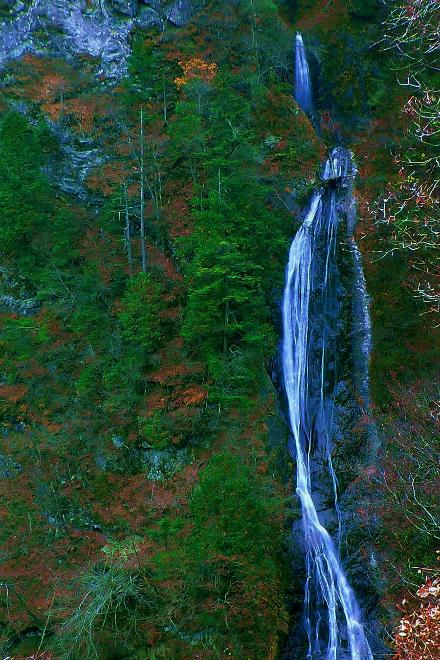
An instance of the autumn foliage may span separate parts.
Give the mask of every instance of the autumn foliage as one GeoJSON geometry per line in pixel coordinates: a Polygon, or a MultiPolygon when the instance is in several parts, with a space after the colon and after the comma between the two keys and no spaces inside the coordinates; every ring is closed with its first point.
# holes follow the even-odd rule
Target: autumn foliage
{"type": "MultiPolygon", "coordinates": [[[[414,610],[405,615],[401,620],[395,634],[394,643],[397,650],[393,660],[433,660],[439,657],[440,641],[440,577],[426,579],[425,583],[416,593],[417,599],[414,610]]],[[[405,600],[402,605],[407,605],[405,600]]]]}
{"type": "Polygon", "coordinates": [[[217,71],[217,63],[206,63],[203,59],[195,57],[185,61],[179,61],[179,65],[181,66],[183,72],[182,76],[176,78],[175,83],[178,88],[183,87],[193,80],[202,80],[206,82],[211,82],[216,77],[217,71]]]}

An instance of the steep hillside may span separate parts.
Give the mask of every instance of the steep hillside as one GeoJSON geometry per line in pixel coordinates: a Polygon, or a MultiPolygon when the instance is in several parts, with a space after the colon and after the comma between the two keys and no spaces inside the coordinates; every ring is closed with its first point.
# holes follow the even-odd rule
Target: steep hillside
{"type": "MultiPolygon", "coordinates": [[[[362,553],[348,566],[369,616],[392,628],[400,616],[395,607],[424,580],[416,570],[434,567],[438,528],[432,525],[438,476],[433,447],[439,418],[434,389],[439,328],[418,297],[410,252],[394,249],[393,229],[377,219],[382,198],[402,177],[397,153],[410,118],[403,110],[411,93],[397,84],[396,64],[381,43],[387,11],[376,1],[276,2],[271,0],[169,1],[74,0],[70,3],[42,0],[0,1],[1,122],[0,127],[0,518],[0,625],[2,658],[255,658],[304,657],[304,649],[291,650],[292,633],[301,620],[303,593],[299,508],[294,493],[294,467],[288,452],[277,356],[281,327],[279,307],[289,246],[330,145],[340,142],[352,148],[357,166],[358,238],[364,260],[373,321],[372,394],[379,444],[369,451],[370,412],[353,405],[335,461],[348,524],[347,544],[362,553]],[[295,29],[303,31],[312,71],[317,111],[309,118],[292,99],[295,29]],[[362,562],[369,566],[364,584],[358,578],[362,562]]],[[[346,288],[351,280],[342,238],[338,250],[346,288]]],[[[348,382],[351,358],[343,357],[348,382]]]]}
{"type": "Polygon", "coordinates": [[[4,652],[25,654],[50,646],[55,657],[114,657],[150,648],[164,657],[192,657],[194,652],[260,657],[274,654],[288,621],[284,596],[288,572],[283,540],[288,490],[277,475],[284,462],[284,430],[273,438],[268,452],[268,423],[275,413],[274,391],[266,372],[277,342],[272,323],[291,228],[287,189],[296,188],[299,202],[306,195],[324,153],[309,124],[290,98],[289,65],[291,36],[270,5],[255,38],[256,16],[245,7],[204,8],[187,27],[145,30],[141,21],[133,29],[127,76],[112,80],[123,71],[129,19],[79,4],[52,29],[50,5],[40,13],[27,53],[6,65],[2,95],[2,182],[0,194],[7,219],[2,226],[2,415],[5,446],[2,461],[3,628],[4,652]],[[110,68],[106,37],[94,50],[64,36],[72,18],[94,34],[109,28],[120,51],[110,68]],[[274,47],[274,30],[285,37],[274,47]],[[220,25],[228,38],[219,40],[220,25]],[[145,242],[138,236],[145,225],[145,242]]]}

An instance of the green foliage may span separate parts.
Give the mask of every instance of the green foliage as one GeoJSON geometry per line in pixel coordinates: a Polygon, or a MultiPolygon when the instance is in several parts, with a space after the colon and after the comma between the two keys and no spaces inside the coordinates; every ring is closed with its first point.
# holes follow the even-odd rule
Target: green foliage
{"type": "MultiPolygon", "coordinates": [[[[237,18],[239,25],[237,33],[240,37],[239,41],[241,64],[252,65],[256,68],[257,77],[253,80],[252,75],[248,75],[251,86],[260,79],[266,80],[272,71],[281,76],[286,75],[290,64],[289,60],[292,40],[292,34],[284,22],[280,20],[277,3],[272,0],[238,0],[238,14],[237,18]]],[[[247,74],[252,74],[250,69],[247,74]]],[[[230,10],[230,6],[226,11],[230,10]]]]}
{"type": "Polygon", "coordinates": [[[86,398],[95,393],[97,388],[100,383],[101,372],[99,363],[94,361],[84,367],[81,372],[76,382],[76,389],[79,396],[86,398]]]}
{"type": "Polygon", "coordinates": [[[0,126],[0,204],[2,211],[2,220],[0,224],[0,253],[6,261],[39,290],[38,295],[40,300],[54,299],[65,292],[65,284],[59,270],[69,268],[77,255],[75,241],[77,226],[73,220],[72,212],[62,199],[57,198],[53,189],[42,171],[45,150],[53,150],[54,138],[43,124],[32,127],[25,116],[11,111],[3,117],[0,126]]]}
{"type": "Polygon", "coordinates": [[[194,491],[191,501],[191,508],[194,524],[192,541],[197,560],[206,560],[217,553],[229,556],[236,554],[258,557],[268,554],[273,545],[274,522],[273,517],[279,502],[270,498],[269,493],[265,492],[263,484],[257,480],[248,465],[244,464],[241,458],[229,452],[223,452],[213,456],[201,476],[199,484],[194,491]]]}
{"type": "Polygon", "coordinates": [[[17,256],[24,247],[32,241],[36,233],[41,232],[48,221],[50,206],[47,199],[48,185],[40,171],[41,157],[37,141],[33,131],[25,118],[17,113],[10,113],[4,117],[0,127],[0,205],[2,209],[2,221],[0,227],[0,240],[1,250],[8,256],[17,256]]]}
{"type": "Polygon", "coordinates": [[[124,83],[124,100],[130,108],[141,102],[159,101],[162,107],[162,112],[165,119],[173,110],[176,98],[176,88],[173,81],[180,71],[175,63],[166,59],[163,51],[160,47],[160,37],[147,39],[143,33],[137,33],[134,38],[132,44],[132,50],[128,67],[129,76],[124,83]]]}
{"type": "Polygon", "coordinates": [[[109,330],[110,320],[108,316],[109,292],[99,275],[97,264],[89,262],[81,268],[77,280],[68,283],[71,287],[71,307],[67,326],[73,333],[87,336],[92,345],[101,340],[105,332],[109,330]]]}
{"type": "MultiPolygon", "coordinates": [[[[118,310],[115,320],[109,316],[114,294],[111,290],[102,287],[102,283],[91,269],[86,278],[85,273],[81,284],[87,288],[81,293],[81,304],[73,310],[69,323],[73,332],[85,334],[89,343],[93,347],[93,356],[88,358],[76,381],[76,390],[79,396],[86,401],[89,396],[106,395],[100,407],[104,415],[116,415],[123,419],[130,416],[130,412],[139,397],[139,389],[144,368],[148,365],[154,352],[158,349],[164,333],[160,313],[164,308],[161,288],[150,273],[139,273],[127,281],[125,290],[118,306],[118,310]]],[[[149,442],[161,444],[162,435],[151,425],[153,421],[142,418],[148,428],[140,424],[139,431],[149,442]]]]}
{"type": "MultiPolygon", "coordinates": [[[[50,343],[50,336],[44,320],[29,318],[7,318],[2,321],[0,328],[0,360],[3,372],[3,384],[12,387],[12,398],[9,402],[7,397],[0,397],[0,416],[6,421],[17,414],[17,409],[14,400],[14,391],[22,389],[26,392],[28,390],[29,378],[24,377],[23,372],[28,364],[36,354],[45,351],[50,343]]],[[[21,400],[21,395],[17,400],[21,400]]]]}
{"type": "Polygon", "coordinates": [[[268,489],[264,481],[241,458],[230,451],[224,451],[211,458],[201,476],[199,485],[195,489],[190,502],[192,531],[181,549],[159,555],[156,564],[158,576],[180,578],[184,599],[176,600],[169,594],[174,620],[180,620],[180,625],[170,632],[176,637],[190,641],[195,645],[201,641],[218,656],[226,649],[232,657],[266,657],[278,634],[284,632],[286,623],[285,612],[280,598],[282,579],[278,567],[277,556],[280,550],[280,530],[279,515],[283,505],[268,489]]]}
{"type": "Polygon", "coordinates": [[[160,286],[155,282],[150,274],[140,273],[128,282],[126,290],[121,300],[121,310],[118,315],[122,328],[122,334],[124,338],[130,345],[139,347],[143,353],[150,354],[158,347],[162,333],[159,313],[163,307],[160,286]]]}
{"type": "Polygon", "coordinates": [[[260,369],[276,343],[269,322],[270,307],[269,298],[272,288],[280,284],[282,269],[278,263],[287,239],[283,225],[283,214],[278,210],[269,211],[267,207],[270,188],[258,176],[258,153],[251,124],[253,119],[250,98],[236,91],[228,74],[217,78],[210,90],[209,104],[201,112],[196,99],[186,99],[176,107],[176,115],[172,124],[170,147],[181,153],[180,146],[186,141],[185,162],[180,165],[189,170],[200,192],[193,200],[193,215],[195,228],[190,237],[181,241],[179,250],[185,266],[184,273],[188,289],[188,301],[184,313],[182,334],[191,346],[197,347],[207,362],[211,374],[219,385],[217,392],[225,405],[229,397],[225,391],[226,373],[231,374],[234,369],[233,363],[240,353],[246,353],[247,367],[239,360],[241,372],[229,389],[235,390],[236,403],[244,392],[249,392],[255,382],[250,365],[257,363],[260,369]]]}
{"type": "MultiPolygon", "coordinates": [[[[186,276],[190,285],[188,301],[185,311],[182,333],[190,343],[200,345],[206,359],[213,369],[217,354],[221,353],[225,359],[239,345],[252,351],[255,359],[260,365],[274,347],[273,332],[268,323],[267,299],[265,293],[273,283],[274,274],[270,268],[270,253],[284,243],[281,229],[269,223],[263,200],[259,206],[257,197],[247,206],[244,199],[236,203],[231,189],[229,204],[213,192],[206,201],[204,211],[194,211],[197,219],[197,228],[191,238],[191,250],[195,253],[188,265],[186,276]],[[267,234],[269,229],[271,235],[270,240],[267,234]],[[271,247],[263,250],[263,245],[271,247]]],[[[254,191],[256,196],[262,192],[255,183],[254,191]]]]}
{"type": "Polygon", "coordinates": [[[382,8],[382,3],[378,0],[348,0],[348,8],[351,13],[356,19],[363,20],[372,21],[377,20],[377,17],[382,8]]]}
{"type": "Polygon", "coordinates": [[[163,449],[169,445],[172,437],[172,430],[165,424],[163,415],[156,411],[154,414],[148,417],[140,417],[138,425],[140,434],[143,440],[156,449],[163,449]]]}
{"type": "Polygon", "coordinates": [[[185,657],[207,647],[217,657],[226,651],[233,657],[252,657],[262,660],[275,648],[277,636],[285,633],[287,620],[282,598],[283,576],[280,572],[281,525],[284,502],[273,491],[267,479],[259,474],[231,449],[220,452],[209,460],[191,497],[189,511],[183,516],[167,514],[148,530],[148,537],[162,548],[145,567],[144,540],[138,536],[111,542],[102,550],[109,560],[95,566],[74,584],[78,605],[74,613],[63,625],[55,645],[56,651],[65,659],[108,657],[112,654],[134,654],[146,647],[145,631],[160,630],[160,644],[155,644],[153,657],[185,657]]]}
{"type": "Polygon", "coordinates": [[[163,517],[157,522],[157,526],[149,531],[148,535],[162,544],[168,547],[170,541],[174,540],[176,537],[182,530],[185,526],[186,522],[183,518],[169,515],[163,517]]]}

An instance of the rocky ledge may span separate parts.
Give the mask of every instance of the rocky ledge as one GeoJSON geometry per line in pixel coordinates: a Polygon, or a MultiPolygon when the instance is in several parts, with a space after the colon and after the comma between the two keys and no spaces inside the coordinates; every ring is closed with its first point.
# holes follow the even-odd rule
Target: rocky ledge
{"type": "Polygon", "coordinates": [[[118,79],[125,73],[127,58],[130,52],[129,36],[133,28],[137,26],[145,28],[155,26],[163,30],[168,26],[180,27],[188,21],[193,9],[193,0],[72,0],[68,3],[64,0],[0,0],[0,66],[28,52],[58,55],[62,53],[63,57],[72,58],[80,54],[86,54],[99,60],[98,75],[111,79],[118,79]]]}

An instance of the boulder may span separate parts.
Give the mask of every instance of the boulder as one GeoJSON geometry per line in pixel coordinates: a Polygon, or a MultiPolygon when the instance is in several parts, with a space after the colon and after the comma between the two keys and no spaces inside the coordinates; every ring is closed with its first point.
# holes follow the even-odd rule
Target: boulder
{"type": "Polygon", "coordinates": [[[168,21],[177,27],[181,27],[187,23],[191,16],[192,10],[192,5],[191,0],[176,0],[166,7],[166,17],[168,21]]]}
{"type": "Polygon", "coordinates": [[[38,301],[31,299],[18,299],[8,295],[0,295],[0,312],[9,311],[25,317],[33,316],[34,314],[38,313],[40,306],[38,301]]]}
{"type": "Polygon", "coordinates": [[[187,23],[191,16],[193,5],[193,0],[141,0],[141,2],[150,8],[159,13],[171,23],[177,27],[181,27],[187,23]]]}
{"type": "Polygon", "coordinates": [[[137,18],[137,22],[140,27],[147,29],[154,26],[162,28],[164,20],[160,14],[156,10],[151,7],[142,7],[137,18]]]}
{"type": "Polygon", "coordinates": [[[26,8],[26,4],[19,0],[0,0],[0,14],[16,14],[22,11],[26,8]]]}
{"type": "Polygon", "coordinates": [[[161,0],[141,0],[141,4],[142,3],[153,9],[157,12],[161,10],[162,4],[161,0]]]}
{"type": "Polygon", "coordinates": [[[0,455],[0,479],[11,479],[17,477],[23,469],[21,465],[15,462],[11,457],[1,454],[0,455]]]}
{"type": "Polygon", "coordinates": [[[110,3],[114,10],[118,13],[133,17],[137,14],[138,4],[137,0],[110,0],[110,3]]]}

